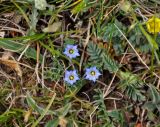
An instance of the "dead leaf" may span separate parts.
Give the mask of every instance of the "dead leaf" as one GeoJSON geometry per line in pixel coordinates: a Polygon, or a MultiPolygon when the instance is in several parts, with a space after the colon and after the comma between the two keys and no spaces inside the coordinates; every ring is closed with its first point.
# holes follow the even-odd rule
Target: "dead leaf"
{"type": "Polygon", "coordinates": [[[14,17],[12,16],[16,13],[13,11],[12,12],[4,13],[1,15],[4,16],[6,18],[10,17],[14,17]]]}
{"type": "Polygon", "coordinates": [[[137,127],[144,127],[140,124],[142,123],[138,123],[134,126],[137,127]]]}
{"type": "Polygon", "coordinates": [[[27,111],[26,111],[24,115],[24,122],[28,122],[28,120],[32,112],[32,109],[31,109],[27,111]]]}
{"type": "Polygon", "coordinates": [[[49,25],[47,25],[49,26],[45,28],[44,27],[43,32],[48,32],[46,33],[50,32],[48,33],[53,32],[55,32],[59,30],[62,24],[62,22],[54,22],[53,24],[49,25]]]}
{"type": "Polygon", "coordinates": [[[6,51],[5,51],[2,56],[2,59],[7,60],[12,56],[12,52],[6,51]]]}
{"type": "Polygon", "coordinates": [[[60,127],[66,127],[67,123],[67,120],[63,117],[59,117],[59,123],[60,127]]]}
{"type": "Polygon", "coordinates": [[[7,66],[16,71],[17,75],[21,77],[22,77],[22,72],[20,66],[17,61],[13,60],[9,60],[10,56],[11,58],[12,53],[10,52],[4,52],[3,56],[0,58],[0,63],[1,63],[7,66]]]}
{"type": "Polygon", "coordinates": [[[22,15],[18,15],[16,14],[13,18],[13,22],[17,24],[22,20],[22,15]]]}

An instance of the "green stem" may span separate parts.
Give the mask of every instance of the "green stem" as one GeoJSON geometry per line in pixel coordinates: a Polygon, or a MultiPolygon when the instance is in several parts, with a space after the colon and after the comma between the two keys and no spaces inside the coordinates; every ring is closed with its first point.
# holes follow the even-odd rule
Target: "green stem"
{"type": "MultiPolygon", "coordinates": [[[[158,63],[159,65],[160,63],[159,57],[156,51],[154,53],[158,63]]],[[[156,40],[157,34],[154,34],[154,40],[156,40]]]]}
{"type": "Polygon", "coordinates": [[[155,56],[158,63],[159,65],[160,63],[160,61],[158,55],[156,51],[157,48],[158,50],[158,45],[156,41],[154,41],[156,40],[152,38],[145,30],[142,25],[143,24],[140,24],[134,12],[132,10],[132,15],[135,21],[137,21],[139,23],[139,27],[141,31],[148,41],[151,46],[153,51],[154,51],[155,56]]]}

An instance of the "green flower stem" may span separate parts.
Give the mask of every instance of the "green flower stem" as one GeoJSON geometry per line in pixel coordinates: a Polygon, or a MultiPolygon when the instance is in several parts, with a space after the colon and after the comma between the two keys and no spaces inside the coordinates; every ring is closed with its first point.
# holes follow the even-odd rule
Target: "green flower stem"
{"type": "MultiPolygon", "coordinates": [[[[160,63],[159,57],[156,51],[154,53],[156,58],[158,62],[159,65],[160,63]]],[[[154,34],[154,40],[156,40],[157,34],[154,34]]]]}
{"type": "Polygon", "coordinates": [[[140,24],[134,12],[132,10],[132,15],[135,21],[137,21],[139,24],[138,25],[141,31],[146,38],[150,44],[155,55],[156,59],[159,65],[160,63],[160,61],[157,53],[155,49],[158,49],[158,45],[156,41],[154,41],[156,40],[152,38],[145,30],[142,25],[143,24],[140,24]]]}

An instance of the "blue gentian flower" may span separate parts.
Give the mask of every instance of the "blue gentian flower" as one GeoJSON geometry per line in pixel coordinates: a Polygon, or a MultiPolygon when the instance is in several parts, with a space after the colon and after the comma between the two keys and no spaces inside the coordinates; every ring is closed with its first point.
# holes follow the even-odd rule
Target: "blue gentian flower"
{"type": "Polygon", "coordinates": [[[99,77],[101,74],[97,68],[95,67],[89,67],[91,68],[86,68],[85,78],[87,79],[95,82],[99,77]]]}
{"type": "Polygon", "coordinates": [[[76,70],[71,71],[67,71],[66,69],[65,76],[64,80],[68,83],[72,85],[78,80],[79,80],[78,74],[77,74],[76,70]]]}
{"type": "Polygon", "coordinates": [[[67,45],[65,49],[64,54],[71,59],[74,58],[75,58],[80,55],[78,52],[77,45],[73,45],[67,44],[67,45]]]}

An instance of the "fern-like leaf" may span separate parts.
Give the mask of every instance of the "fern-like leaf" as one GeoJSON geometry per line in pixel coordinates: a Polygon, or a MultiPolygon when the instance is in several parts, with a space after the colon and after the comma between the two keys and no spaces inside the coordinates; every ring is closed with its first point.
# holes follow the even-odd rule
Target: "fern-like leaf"
{"type": "Polygon", "coordinates": [[[146,98],[145,97],[143,94],[143,90],[141,89],[143,86],[143,82],[135,75],[128,72],[124,72],[120,71],[120,74],[119,72],[121,79],[121,83],[120,87],[125,93],[128,97],[135,101],[145,101],[146,98]]]}
{"type": "Polygon", "coordinates": [[[102,54],[103,50],[102,49],[98,47],[99,46],[95,44],[91,42],[92,43],[89,43],[87,50],[87,51],[90,56],[90,61],[93,61],[98,62],[102,61],[102,54]]]}
{"type": "Polygon", "coordinates": [[[119,67],[117,63],[117,62],[110,58],[111,57],[107,54],[103,54],[102,60],[104,64],[104,68],[108,70],[109,70],[109,72],[113,73],[117,71],[119,67]]]}

